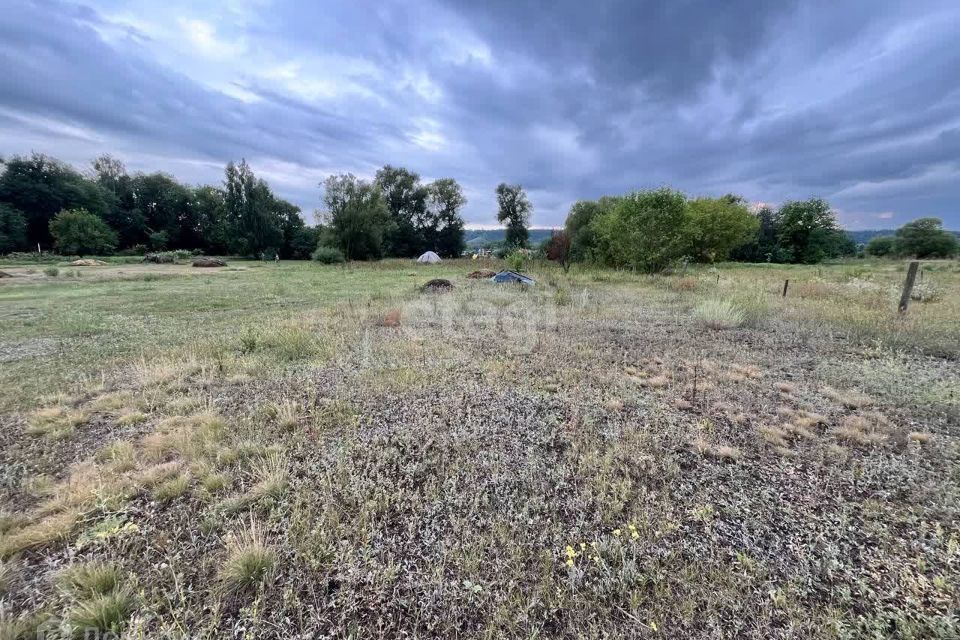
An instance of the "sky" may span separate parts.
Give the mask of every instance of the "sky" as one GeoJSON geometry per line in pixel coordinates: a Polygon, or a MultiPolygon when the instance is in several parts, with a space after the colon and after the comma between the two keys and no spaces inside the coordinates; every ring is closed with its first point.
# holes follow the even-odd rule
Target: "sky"
{"type": "Polygon", "coordinates": [[[6,0],[0,16],[0,157],[40,151],[85,169],[95,156],[108,152],[124,161],[130,171],[164,171],[187,183],[219,183],[225,162],[242,158],[282,196],[300,206],[309,222],[320,205],[320,183],[327,174],[350,172],[369,179],[384,163],[408,167],[427,179],[454,177],[469,199],[463,215],[470,226],[496,224],[495,186],[502,181],[522,184],[534,205],[533,226],[561,226],[573,201],[668,185],[698,197],[737,193],[758,204],[824,196],[850,229],[892,228],[920,216],[940,216],[948,228],[960,229],[960,1],[782,0],[627,0],[614,2],[486,0],[395,0],[332,2],[313,0],[92,0],[79,2],[6,0]]]}

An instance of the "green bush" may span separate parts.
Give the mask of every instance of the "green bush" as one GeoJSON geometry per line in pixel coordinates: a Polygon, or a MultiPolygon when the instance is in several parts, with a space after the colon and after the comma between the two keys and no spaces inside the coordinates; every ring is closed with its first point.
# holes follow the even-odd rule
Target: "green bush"
{"type": "Polygon", "coordinates": [[[59,269],[56,267],[48,267],[43,270],[46,276],[53,277],[57,277],[59,274],[59,269]]]}
{"type": "Polygon", "coordinates": [[[345,262],[344,254],[337,248],[325,246],[319,246],[313,253],[311,257],[315,261],[325,264],[336,264],[345,262]]]}
{"type": "Polygon", "coordinates": [[[521,271],[525,265],[527,256],[522,250],[516,250],[507,255],[505,259],[510,270],[515,271],[521,271]]]}

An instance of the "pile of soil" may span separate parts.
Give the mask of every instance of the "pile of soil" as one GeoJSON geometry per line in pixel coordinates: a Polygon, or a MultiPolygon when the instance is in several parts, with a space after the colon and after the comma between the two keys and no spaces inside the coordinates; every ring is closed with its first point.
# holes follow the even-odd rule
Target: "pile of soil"
{"type": "Polygon", "coordinates": [[[452,290],[455,286],[448,280],[440,278],[438,279],[433,279],[424,284],[421,288],[421,292],[444,293],[452,290]]]}
{"type": "Polygon", "coordinates": [[[83,266],[103,266],[108,263],[98,260],[94,259],[79,259],[70,263],[70,266],[78,267],[83,266]]]}
{"type": "Polygon", "coordinates": [[[492,277],[496,275],[496,272],[488,269],[481,269],[469,273],[466,277],[470,279],[487,279],[492,277]]]}
{"type": "Polygon", "coordinates": [[[226,262],[223,260],[218,258],[204,257],[198,257],[193,260],[192,267],[222,267],[226,266],[226,262]]]}
{"type": "Polygon", "coordinates": [[[150,253],[144,255],[142,262],[159,264],[166,263],[174,263],[174,256],[170,254],[150,253]]]}

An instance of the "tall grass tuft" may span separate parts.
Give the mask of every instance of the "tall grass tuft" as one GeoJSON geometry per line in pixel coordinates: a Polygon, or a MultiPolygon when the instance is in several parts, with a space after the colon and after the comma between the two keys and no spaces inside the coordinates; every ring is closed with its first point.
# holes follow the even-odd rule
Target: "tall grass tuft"
{"type": "Polygon", "coordinates": [[[744,324],[746,317],[744,310],[730,301],[721,299],[710,299],[702,302],[695,307],[692,315],[704,326],[711,329],[729,329],[738,327],[744,324]]]}
{"type": "Polygon", "coordinates": [[[252,521],[250,527],[229,539],[227,543],[228,555],[220,571],[220,578],[224,589],[229,592],[239,592],[256,586],[268,577],[273,570],[276,560],[276,552],[267,546],[261,529],[252,521]]]}

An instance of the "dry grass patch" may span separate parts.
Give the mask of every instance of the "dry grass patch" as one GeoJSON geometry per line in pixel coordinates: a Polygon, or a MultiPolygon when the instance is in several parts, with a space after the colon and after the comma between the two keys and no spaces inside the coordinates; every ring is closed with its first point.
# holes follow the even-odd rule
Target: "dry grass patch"
{"type": "Polygon", "coordinates": [[[134,426],[145,422],[148,418],[146,414],[138,411],[133,411],[122,415],[117,418],[117,425],[124,427],[134,426]]]}
{"type": "Polygon", "coordinates": [[[285,430],[294,430],[298,425],[302,415],[299,405],[294,402],[289,401],[280,403],[273,403],[270,407],[269,412],[276,422],[278,427],[285,430]]]}
{"type": "Polygon", "coordinates": [[[169,502],[186,494],[190,488],[190,476],[182,472],[175,476],[164,481],[156,485],[152,492],[153,499],[159,502],[169,502]]]}
{"type": "Polygon", "coordinates": [[[34,435],[42,435],[55,440],[69,436],[79,426],[87,421],[87,414],[82,411],[70,410],[60,406],[41,409],[34,412],[28,419],[27,433],[34,435]]]}
{"type": "Polygon", "coordinates": [[[45,516],[38,521],[8,533],[0,537],[0,559],[5,559],[23,551],[66,542],[74,531],[81,516],[81,511],[76,508],[45,516]]]}
{"type": "Polygon", "coordinates": [[[797,386],[795,384],[788,382],[782,381],[774,384],[775,389],[782,394],[787,395],[791,395],[795,394],[797,390],[797,386]]]}
{"type": "Polygon", "coordinates": [[[775,426],[762,426],[758,428],[758,432],[765,441],[774,446],[786,448],[788,445],[788,439],[790,434],[782,428],[775,426]]]}
{"type": "Polygon", "coordinates": [[[826,386],[821,389],[822,394],[833,401],[850,409],[857,409],[872,404],[873,399],[868,395],[856,390],[838,390],[832,387],[826,386]]]}
{"type": "Polygon", "coordinates": [[[724,445],[714,445],[702,438],[696,438],[688,442],[688,448],[694,453],[701,456],[713,458],[725,461],[736,461],[743,457],[741,451],[735,447],[724,445]]]}
{"type": "Polygon", "coordinates": [[[864,446],[870,446],[880,444],[887,440],[887,434],[882,431],[881,426],[863,416],[857,415],[846,416],[841,424],[833,428],[830,432],[836,439],[849,444],[864,446]]]}
{"type": "Polygon", "coordinates": [[[188,461],[214,457],[225,435],[226,423],[218,416],[207,413],[186,417],[172,417],[161,422],[156,431],[144,437],[142,441],[142,447],[147,458],[153,461],[162,461],[174,456],[179,456],[188,461]]]}
{"type": "Polygon", "coordinates": [[[719,330],[736,328],[741,326],[745,322],[746,316],[744,310],[729,300],[717,299],[712,299],[701,302],[693,310],[693,317],[703,326],[710,329],[719,330]]]}
{"type": "Polygon", "coordinates": [[[108,465],[114,473],[123,473],[131,470],[136,467],[136,457],[134,447],[131,442],[122,440],[117,440],[103,447],[95,456],[95,460],[100,463],[108,465]]]}

